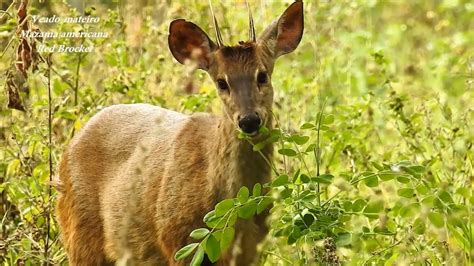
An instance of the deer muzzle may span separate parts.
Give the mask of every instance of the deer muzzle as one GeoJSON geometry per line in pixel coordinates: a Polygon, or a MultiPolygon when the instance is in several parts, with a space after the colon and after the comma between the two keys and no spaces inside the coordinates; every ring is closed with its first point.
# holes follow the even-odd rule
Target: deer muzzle
{"type": "Polygon", "coordinates": [[[253,134],[257,133],[257,132],[261,126],[262,122],[262,120],[259,115],[259,114],[255,112],[256,113],[250,113],[243,116],[239,117],[238,125],[242,131],[248,134],[253,134]]]}

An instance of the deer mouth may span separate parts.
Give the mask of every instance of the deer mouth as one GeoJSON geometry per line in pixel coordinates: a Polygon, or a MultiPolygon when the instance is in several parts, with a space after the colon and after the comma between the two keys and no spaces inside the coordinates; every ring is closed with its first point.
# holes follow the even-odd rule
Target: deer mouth
{"type": "Polygon", "coordinates": [[[248,136],[253,138],[259,136],[257,135],[261,135],[260,134],[259,130],[257,130],[251,133],[246,133],[248,136]]]}
{"type": "Polygon", "coordinates": [[[264,133],[267,131],[265,127],[266,123],[266,121],[262,121],[258,126],[251,131],[250,132],[246,131],[239,127],[238,130],[246,136],[252,139],[257,139],[263,137],[267,135],[267,133],[264,133]]]}

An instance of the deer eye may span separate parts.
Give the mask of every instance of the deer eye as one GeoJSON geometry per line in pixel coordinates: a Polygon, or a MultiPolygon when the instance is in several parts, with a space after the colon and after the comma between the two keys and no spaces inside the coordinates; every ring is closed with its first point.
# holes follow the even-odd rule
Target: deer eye
{"type": "Polygon", "coordinates": [[[217,81],[217,85],[219,89],[220,90],[224,91],[229,89],[229,85],[227,83],[224,79],[218,79],[217,81]]]}
{"type": "Polygon", "coordinates": [[[259,72],[257,76],[257,83],[260,84],[266,84],[268,81],[268,76],[266,72],[259,72]]]}

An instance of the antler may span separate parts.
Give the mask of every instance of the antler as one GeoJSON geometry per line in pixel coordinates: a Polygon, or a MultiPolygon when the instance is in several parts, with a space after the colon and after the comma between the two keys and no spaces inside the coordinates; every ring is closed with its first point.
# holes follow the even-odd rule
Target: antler
{"type": "Polygon", "coordinates": [[[213,18],[213,22],[216,35],[217,46],[220,48],[223,46],[224,46],[221,34],[217,20],[215,14],[213,10],[213,8],[211,0],[209,0],[210,10],[211,8],[211,13],[213,18]]]}
{"type": "Polygon", "coordinates": [[[255,31],[253,18],[250,6],[247,0],[245,1],[246,3],[249,15],[249,40],[253,42],[256,42],[256,35],[255,31]]]}

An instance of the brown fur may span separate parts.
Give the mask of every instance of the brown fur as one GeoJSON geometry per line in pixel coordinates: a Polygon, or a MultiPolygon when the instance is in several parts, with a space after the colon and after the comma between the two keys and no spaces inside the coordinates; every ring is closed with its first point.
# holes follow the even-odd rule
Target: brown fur
{"type": "MultiPolygon", "coordinates": [[[[190,242],[189,233],[195,228],[204,226],[202,218],[220,200],[234,196],[242,184],[251,187],[257,182],[264,183],[269,181],[269,170],[260,156],[253,152],[249,144],[238,140],[235,136],[235,126],[224,119],[206,114],[199,114],[188,117],[153,106],[140,104],[136,105],[119,105],[106,108],[94,117],[73,141],[68,151],[64,153],[60,169],[60,177],[65,190],[58,200],[58,215],[67,252],[72,265],[92,265],[103,264],[106,257],[110,262],[117,261],[129,248],[133,256],[133,261],[156,264],[166,259],[170,265],[178,264],[172,259],[178,249],[190,242]],[[123,136],[122,145],[109,146],[108,141],[89,142],[90,134],[101,136],[123,136]],[[160,114],[168,116],[164,121],[175,120],[175,125],[167,130],[155,122],[160,114]],[[169,134],[176,129],[173,139],[164,142],[158,134],[169,134]],[[70,175],[74,168],[76,174],[70,175]]],[[[259,242],[264,234],[258,235],[259,231],[266,232],[264,225],[251,221],[239,225],[238,235],[242,234],[246,240],[254,239],[252,246],[259,242]]],[[[231,258],[241,265],[240,261],[251,262],[255,253],[254,249],[247,257],[231,258]]],[[[265,151],[268,157],[271,152],[270,146],[265,151]]],[[[118,140],[106,138],[113,142],[118,140]]]]}
{"type": "MultiPolygon", "coordinates": [[[[271,110],[273,99],[273,90],[270,80],[265,84],[256,84],[256,74],[265,71],[270,79],[275,58],[296,48],[279,42],[280,37],[285,41],[296,33],[287,34],[286,24],[294,28],[296,23],[287,23],[284,14],[302,12],[302,3],[297,1],[287,9],[278,22],[273,24],[256,43],[250,42],[231,47],[218,47],[194,24],[181,20],[171,22],[169,39],[170,48],[177,61],[197,60],[199,67],[206,70],[214,80],[225,79],[230,89],[218,92],[224,107],[223,117],[202,113],[189,116],[146,104],[117,105],[106,108],[93,117],[72,141],[62,158],[59,173],[61,191],[57,206],[57,214],[63,240],[71,265],[106,265],[120,261],[140,265],[182,265],[186,262],[173,260],[175,252],[192,241],[188,235],[193,229],[205,226],[202,220],[204,215],[213,209],[216,203],[226,198],[234,197],[242,185],[252,188],[255,183],[265,183],[270,181],[270,169],[261,155],[253,151],[250,144],[237,138],[237,125],[242,114],[257,113],[266,127],[272,127],[271,110]],[[195,49],[201,49],[197,59],[193,57],[195,49]],[[281,45],[286,50],[278,50],[281,45]]],[[[256,245],[266,236],[265,213],[252,219],[237,222],[235,240],[230,249],[220,257],[218,265],[249,265],[256,260],[256,245]]],[[[262,150],[263,155],[271,160],[273,147],[269,145],[262,150]]],[[[297,29],[302,35],[303,27],[297,29]]],[[[254,141],[259,141],[260,136],[256,136],[254,141]]]]}

